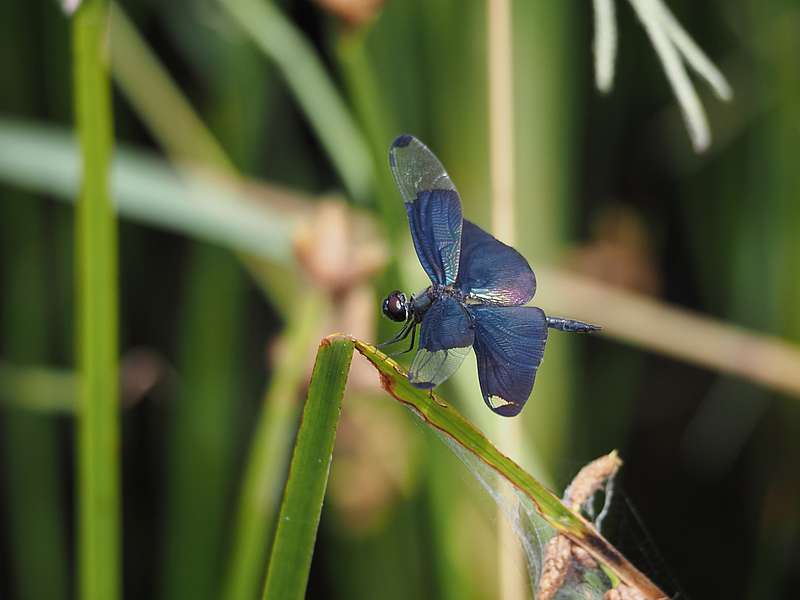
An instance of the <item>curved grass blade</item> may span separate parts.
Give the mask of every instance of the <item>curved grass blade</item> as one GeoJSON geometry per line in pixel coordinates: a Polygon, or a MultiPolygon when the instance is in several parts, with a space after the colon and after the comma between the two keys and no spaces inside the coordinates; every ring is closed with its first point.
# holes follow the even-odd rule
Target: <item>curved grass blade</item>
{"type": "Polygon", "coordinates": [[[229,171],[233,170],[233,165],[217,141],[193,109],[188,100],[160,63],[158,57],[139,33],[121,6],[113,1],[110,6],[109,17],[112,32],[111,55],[112,74],[125,96],[160,144],[171,157],[229,171]]]}
{"type": "Polygon", "coordinates": [[[268,0],[223,0],[221,4],[239,26],[249,34],[253,40],[269,59],[274,62],[285,78],[289,87],[309,121],[351,197],[359,201],[366,201],[373,184],[373,166],[366,141],[312,46],[281,10],[268,0]]]}
{"type": "Polygon", "coordinates": [[[509,482],[517,491],[528,499],[545,522],[585,550],[623,582],[639,589],[646,598],[655,600],[668,597],[663,592],[632,564],[585,520],[565,506],[559,498],[510,459],[504,455],[476,428],[436,394],[417,389],[409,381],[397,363],[371,345],[359,340],[342,336],[328,338],[333,343],[346,339],[351,341],[357,350],[375,366],[379,373],[382,386],[396,399],[407,406],[429,426],[445,435],[462,448],[470,453],[509,482]]]}
{"type": "Polygon", "coordinates": [[[341,407],[342,398],[353,352],[353,342],[349,337],[324,338],[320,345],[294,449],[286,487],[283,498],[263,596],[265,600],[300,600],[304,598],[314,545],[329,473],[331,458],[341,407]]]}

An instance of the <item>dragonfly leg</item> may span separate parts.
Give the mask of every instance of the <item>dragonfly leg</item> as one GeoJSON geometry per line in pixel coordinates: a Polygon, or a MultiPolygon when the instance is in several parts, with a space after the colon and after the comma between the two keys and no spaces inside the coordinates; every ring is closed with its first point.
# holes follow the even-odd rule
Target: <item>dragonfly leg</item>
{"type": "Polygon", "coordinates": [[[411,341],[409,346],[406,350],[391,354],[392,357],[397,356],[408,353],[412,351],[414,347],[416,332],[417,329],[415,325],[411,331],[411,341]]]}
{"type": "Polygon", "coordinates": [[[593,333],[601,330],[600,326],[576,320],[558,317],[551,317],[547,316],[547,323],[548,327],[561,331],[577,333],[593,333]]]}
{"type": "Polygon", "coordinates": [[[377,345],[377,348],[382,348],[387,346],[398,342],[404,339],[408,336],[411,331],[416,329],[416,322],[412,319],[407,322],[399,332],[394,337],[387,341],[377,345]]]}

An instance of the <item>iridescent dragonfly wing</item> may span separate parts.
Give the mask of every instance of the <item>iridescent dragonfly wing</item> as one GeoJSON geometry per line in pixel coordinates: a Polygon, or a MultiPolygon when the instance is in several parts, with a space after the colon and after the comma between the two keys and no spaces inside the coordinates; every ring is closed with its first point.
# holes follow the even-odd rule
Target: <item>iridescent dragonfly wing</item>
{"type": "Polygon", "coordinates": [[[474,318],[475,335],[474,346],[476,354],[480,387],[487,406],[494,412],[503,416],[515,416],[521,411],[531,393],[537,371],[542,361],[547,335],[547,322],[545,314],[541,309],[533,307],[480,305],[470,308],[474,318]]]}
{"type": "Polygon", "coordinates": [[[535,276],[526,259],[513,248],[501,242],[468,220],[463,220],[463,226],[460,265],[456,286],[473,298],[491,304],[506,306],[523,305],[533,298],[536,288],[535,276]]]}
{"type": "Polygon", "coordinates": [[[421,142],[412,136],[404,135],[394,141],[389,152],[390,167],[405,204],[413,242],[421,264],[433,283],[454,285],[458,272],[461,247],[462,217],[460,198],[454,185],[438,158],[421,142]]]}
{"type": "Polygon", "coordinates": [[[408,373],[408,380],[417,387],[427,389],[435,387],[450,377],[462,363],[474,341],[474,332],[472,319],[466,308],[451,297],[442,297],[435,301],[423,317],[420,329],[419,347],[408,373]]]}

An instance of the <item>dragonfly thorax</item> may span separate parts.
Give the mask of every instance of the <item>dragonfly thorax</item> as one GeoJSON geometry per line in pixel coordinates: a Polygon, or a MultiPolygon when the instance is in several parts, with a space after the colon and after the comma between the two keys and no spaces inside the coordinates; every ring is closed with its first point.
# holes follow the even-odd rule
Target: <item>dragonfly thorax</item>
{"type": "Polygon", "coordinates": [[[424,290],[414,295],[412,295],[409,302],[411,315],[420,323],[424,315],[433,304],[433,303],[442,298],[447,297],[453,298],[461,304],[465,304],[467,297],[461,290],[455,287],[438,284],[433,284],[424,290]]]}
{"type": "Polygon", "coordinates": [[[427,289],[426,292],[432,300],[435,300],[445,296],[453,298],[459,302],[464,303],[467,301],[467,295],[461,290],[456,287],[447,285],[438,284],[434,284],[427,289]]]}

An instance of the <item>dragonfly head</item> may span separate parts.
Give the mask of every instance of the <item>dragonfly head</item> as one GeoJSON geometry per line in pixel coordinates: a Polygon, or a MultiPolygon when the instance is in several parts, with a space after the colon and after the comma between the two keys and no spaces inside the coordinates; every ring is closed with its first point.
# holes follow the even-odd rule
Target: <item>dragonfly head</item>
{"type": "Polygon", "coordinates": [[[383,314],[390,319],[397,322],[404,322],[408,320],[409,316],[410,307],[405,294],[399,290],[395,290],[386,297],[383,302],[382,307],[383,314]]]}

